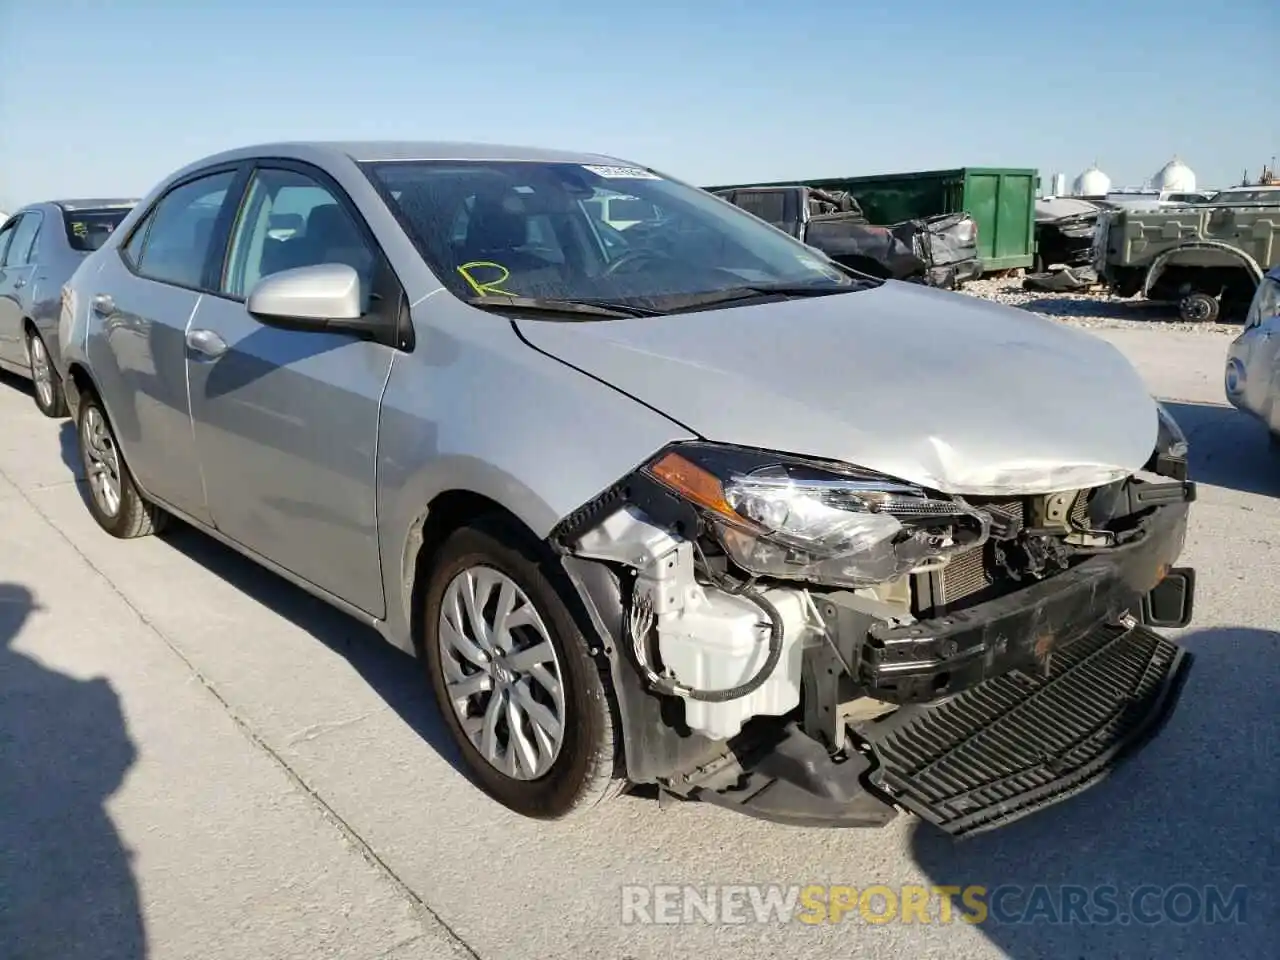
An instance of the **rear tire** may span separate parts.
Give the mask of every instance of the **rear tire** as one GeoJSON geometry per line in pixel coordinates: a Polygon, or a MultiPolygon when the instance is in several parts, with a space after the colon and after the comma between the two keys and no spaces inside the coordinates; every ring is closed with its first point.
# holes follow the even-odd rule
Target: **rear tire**
{"type": "Polygon", "coordinates": [[[1205,323],[1216,323],[1219,317],[1221,309],[1218,299],[1201,292],[1193,292],[1182,299],[1179,304],[1179,316],[1184,322],[1205,323]]]}
{"type": "Polygon", "coordinates": [[[77,432],[81,459],[89,489],[88,507],[98,525],[109,534],[120,539],[130,539],[150,535],[162,529],[169,515],[141,496],[120,450],[100,399],[90,391],[81,396],[77,432]]]}
{"type": "Polygon", "coordinates": [[[434,556],[425,590],[421,656],[442,718],[478,786],[499,803],[524,816],[551,821],[589,810],[625,786],[617,774],[620,752],[616,738],[612,692],[560,590],[570,589],[548,555],[516,524],[501,518],[482,518],[450,534],[434,556]]]}
{"type": "Polygon", "coordinates": [[[38,331],[27,330],[25,337],[27,357],[33,385],[33,392],[37,408],[48,418],[63,419],[69,414],[62,382],[53,364],[44,341],[38,331]]]}

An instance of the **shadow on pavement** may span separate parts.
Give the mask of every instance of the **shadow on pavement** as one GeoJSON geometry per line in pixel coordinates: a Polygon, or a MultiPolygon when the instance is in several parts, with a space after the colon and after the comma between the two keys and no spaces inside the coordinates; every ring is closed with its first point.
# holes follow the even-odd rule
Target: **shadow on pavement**
{"type": "Polygon", "coordinates": [[[1280,724],[1275,698],[1280,679],[1280,633],[1243,628],[1191,631],[1179,639],[1195,656],[1180,702],[1161,734],[1092,789],[1004,828],[957,843],[922,823],[912,833],[913,856],[934,885],[986,886],[990,916],[977,927],[1010,958],[1092,958],[1259,957],[1272,955],[1280,927],[1280,899],[1276,894],[1280,857],[1280,777],[1274,764],[1280,724]],[[1089,902],[1073,917],[1063,908],[1074,887],[1081,900],[1113,887],[1114,920],[1089,902]],[[1206,923],[1213,888],[1225,906],[1216,924],[1206,923]],[[1242,903],[1243,915],[1229,908],[1242,903]]]}
{"type": "Polygon", "coordinates": [[[1110,300],[1087,294],[1049,294],[1018,304],[1020,308],[1049,316],[1069,318],[1075,317],[1104,318],[1128,321],[1144,321],[1158,324],[1178,320],[1176,308],[1139,299],[1127,300],[1110,300]]]}
{"type": "Polygon", "coordinates": [[[467,775],[462,760],[437,712],[430,687],[417,660],[389,644],[375,630],[351,618],[196,529],[175,519],[161,536],[165,542],[250,597],[296,625],[348,661],[361,676],[406,723],[456,769],[467,775]]]}
{"type": "Polygon", "coordinates": [[[106,679],[76,680],[49,669],[11,647],[36,603],[29,590],[13,583],[0,583],[0,946],[2,956],[35,960],[140,960],[147,955],[146,936],[129,854],[104,808],[104,801],[118,788],[136,756],[116,694],[106,679]]]}
{"type": "Polygon", "coordinates": [[[1188,438],[1190,451],[1190,480],[1248,493],[1280,497],[1280,453],[1270,448],[1267,429],[1261,422],[1229,405],[1196,403],[1184,401],[1163,401],[1188,438]]]}

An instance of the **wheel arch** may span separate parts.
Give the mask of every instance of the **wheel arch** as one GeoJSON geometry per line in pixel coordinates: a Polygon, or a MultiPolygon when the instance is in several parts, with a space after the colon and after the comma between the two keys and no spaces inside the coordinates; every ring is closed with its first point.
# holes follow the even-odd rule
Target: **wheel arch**
{"type": "Polygon", "coordinates": [[[439,549],[452,533],[483,518],[499,518],[526,534],[530,544],[543,542],[528,523],[511,509],[492,497],[471,489],[451,488],[435,494],[411,524],[406,535],[401,568],[401,578],[405,620],[415,652],[420,656],[425,592],[439,549]]]}
{"type": "Polygon", "coordinates": [[[68,394],[68,398],[73,405],[73,412],[77,417],[80,400],[84,396],[91,393],[96,396],[101,396],[93,379],[85,364],[78,360],[73,360],[68,367],[66,383],[73,388],[68,394]]]}
{"type": "MultiPolygon", "coordinates": [[[[1252,256],[1238,247],[1222,241],[1198,240],[1180,244],[1158,255],[1148,267],[1141,291],[1142,298],[1146,298],[1168,266],[1177,265],[1179,258],[1189,256],[1197,260],[1207,254],[1222,261],[1213,266],[1239,267],[1248,273],[1256,286],[1263,278],[1265,271],[1252,256]]],[[[1186,265],[1203,266],[1199,262],[1186,265]]]]}

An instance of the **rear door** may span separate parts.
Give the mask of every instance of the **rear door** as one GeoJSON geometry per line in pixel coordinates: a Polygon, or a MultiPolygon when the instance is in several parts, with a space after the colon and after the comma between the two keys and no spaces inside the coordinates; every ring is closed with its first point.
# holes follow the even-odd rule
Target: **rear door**
{"type": "Polygon", "coordinates": [[[44,216],[38,211],[28,211],[20,216],[11,233],[11,237],[0,261],[0,359],[10,364],[26,368],[27,362],[23,337],[23,321],[34,270],[34,252],[44,216]]]}
{"type": "Polygon", "coordinates": [[[376,513],[376,454],[381,398],[396,350],[344,334],[308,332],[263,325],[246,311],[246,298],[261,278],[285,269],[337,262],[353,266],[361,278],[366,311],[400,309],[400,288],[365,221],[340,187],[316,167],[285,161],[263,162],[255,169],[230,240],[220,294],[203,298],[193,318],[188,368],[194,429],[212,518],[219,531],[268,560],[371,615],[385,616],[376,513]],[[297,214],[305,226],[282,240],[271,227],[285,214],[297,214]]]}
{"type": "Polygon", "coordinates": [[[206,290],[212,288],[241,187],[240,166],[227,165],[206,169],[173,185],[134,227],[122,246],[108,258],[87,291],[95,314],[88,345],[90,362],[128,465],[146,493],[206,523],[208,517],[192,429],[186,378],[186,331],[206,290]]]}

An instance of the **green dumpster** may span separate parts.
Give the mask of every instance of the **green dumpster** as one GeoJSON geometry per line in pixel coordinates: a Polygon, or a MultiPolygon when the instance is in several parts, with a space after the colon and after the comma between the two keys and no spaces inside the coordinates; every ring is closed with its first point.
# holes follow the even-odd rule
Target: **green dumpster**
{"type": "Polygon", "coordinates": [[[969,167],[959,169],[838,178],[812,179],[706,187],[707,191],[752,187],[798,185],[846,191],[856,198],[870,222],[877,224],[892,224],[907,220],[962,211],[973,217],[978,227],[978,245],[984,273],[1033,266],[1035,252],[1035,202],[1040,180],[1037,169],[969,167]]]}

